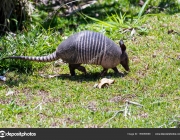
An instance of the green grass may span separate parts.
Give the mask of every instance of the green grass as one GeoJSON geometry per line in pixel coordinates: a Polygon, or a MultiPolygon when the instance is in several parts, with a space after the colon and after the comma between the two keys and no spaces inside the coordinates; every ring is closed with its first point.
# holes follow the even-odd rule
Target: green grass
{"type": "MultiPolygon", "coordinates": [[[[131,20],[131,16],[125,14],[126,19],[123,24],[118,24],[113,30],[110,26],[106,26],[102,23],[110,23],[113,16],[118,20],[118,18],[122,19],[118,12],[108,16],[104,20],[100,19],[101,23],[93,20],[89,22],[79,25],[76,31],[69,28],[65,28],[63,34],[59,34],[54,28],[46,30],[34,25],[27,31],[21,33],[17,33],[16,37],[8,35],[0,39],[0,45],[5,47],[1,51],[0,58],[10,55],[45,55],[54,51],[63,38],[81,30],[91,30],[101,32],[118,43],[119,39],[123,38],[126,45],[128,54],[130,59],[130,66],[131,72],[124,77],[120,77],[116,75],[110,70],[107,76],[116,81],[107,88],[100,89],[92,87],[103,77],[97,76],[102,69],[100,66],[86,65],[85,66],[89,75],[85,76],[82,73],[77,71],[77,76],[73,77],[67,76],[61,76],[49,79],[41,77],[40,74],[69,74],[68,65],[64,64],[59,67],[53,67],[54,62],[43,63],[12,60],[0,61],[1,75],[4,73],[7,78],[6,82],[0,81],[0,127],[94,127],[133,128],[153,128],[162,127],[164,128],[179,127],[180,117],[180,61],[178,58],[180,54],[180,35],[177,33],[180,33],[180,13],[168,14],[168,10],[158,14],[144,15],[137,22],[138,14],[131,20]],[[119,113],[115,116],[116,112],[125,109],[125,100],[136,102],[144,106],[140,107],[132,104],[129,105],[129,114],[125,117],[123,113],[119,113]],[[137,32],[132,37],[130,28],[134,28],[137,32]],[[5,96],[9,91],[13,91],[13,95],[5,96]],[[167,34],[171,30],[175,32],[167,34]],[[122,33],[125,29],[126,32],[122,33]]],[[[123,72],[123,68],[119,64],[118,69],[123,72]]],[[[76,22],[75,16],[71,21],[76,22]]],[[[61,19],[65,22],[70,19],[61,19]]]]}

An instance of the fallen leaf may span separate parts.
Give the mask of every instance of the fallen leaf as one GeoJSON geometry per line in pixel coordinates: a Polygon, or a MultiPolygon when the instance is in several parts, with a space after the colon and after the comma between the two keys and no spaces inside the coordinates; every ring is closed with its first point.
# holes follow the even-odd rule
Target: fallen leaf
{"type": "Polygon", "coordinates": [[[116,96],[110,99],[110,102],[116,102],[117,103],[121,101],[122,100],[122,96],[118,95],[119,96],[116,96]]]}
{"type": "Polygon", "coordinates": [[[60,66],[65,63],[62,61],[64,60],[60,59],[54,62],[54,64],[55,68],[56,67],[60,66]]]}
{"type": "Polygon", "coordinates": [[[96,106],[97,103],[93,101],[91,102],[89,102],[88,106],[87,106],[89,110],[93,111],[93,112],[97,111],[97,104],[96,106]]]}
{"type": "Polygon", "coordinates": [[[6,81],[6,77],[4,76],[0,76],[0,80],[2,81],[6,81]]]}
{"type": "Polygon", "coordinates": [[[142,0],[140,0],[139,3],[140,6],[143,6],[144,5],[144,1],[142,0]]]}
{"type": "Polygon", "coordinates": [[[6,96],[13,95],[14,93],[14,91],[9,90],[6,94],[6,96]]]}
{"type": "Polygon", "coordinates": [[[61,38],[64,40],[68,38],[68,37],[69,36],[65,36],[61,38]]]}
{"type": "Polygon", "coordinates": [[[177,59],[180,60],[180,53],[177,53],[177,59]]]}
{"type": "Polygon", "coordinates": [[[168,30],[168,34],[174,33],[174,30],[168,30]]]}
{"type": "Polygon", "coordinates": [[[149,114],[148,116],[148,113],[143,112],[139,114],[138,117],[141,118],[148,118],[149,114]]]}
{"type": "Polygon", "coordinates": [[[136,32],[134,28],[133,28],[131,32],[131,35],[129,36],[133,36],[136,32]]]}
{"type": "Polygon", "coordinates": [[[155,51],[154,54],[152,56],[154,59],[157,55],[157,54],[155,51]]]}
{"type": "Polygon", "coordinates": [[[100,88],[102,88],[111,84],[115,82],[113,81],[115,80],[105,78],[101,79],[101,80],[97,87],[100,88]]]}
{"type": "Polygon", "coordinates": [[[148,70],[149,68],[149,64],[146,64],[145,66],[145,70],[148,70]]]}
{"type": "Polygon", "coordinates": [[[134,56],[134,58],[133,56],[131,60],[136,64],[140,62],[141,62],[140,58],[139,58],[136,56],[134,56]]]}

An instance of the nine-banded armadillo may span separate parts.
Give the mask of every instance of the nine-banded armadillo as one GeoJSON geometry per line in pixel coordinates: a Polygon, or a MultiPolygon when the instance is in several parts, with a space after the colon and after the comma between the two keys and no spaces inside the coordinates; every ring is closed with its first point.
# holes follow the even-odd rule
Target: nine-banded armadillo
{"type": "Polygon", "coordinates": [[[118,73],[119,72],[116,66],[120,64],[124,67],[126,71],[129,71],[128,58],[128,56],[126,52],[126,47],[121,39],[119,43],[120,47],[116,44],[110,39],[100,33],[89,31],[82,31],[80,32],[75,34],[71,36],[65,40],[60,44],[56,50],[56,51],[49,55],[45,56],[36,57],[24,56],[14,56],[6,57],[5,59],[11,58],[12,59],[19,59],[35,61],[44,62],[53,61],[61,58],[64,62],[69,63],[69,67],[71,75],[75,75],[75,69],[79,69],[77,70],[84,72],[86,75],[86,71],[85,67],[79,65],[84,64],[93,64],[100,65],[104,68],[100,75],[102,75],[106,74],[108,69],[111,68],[116,72],[118,73]]]}

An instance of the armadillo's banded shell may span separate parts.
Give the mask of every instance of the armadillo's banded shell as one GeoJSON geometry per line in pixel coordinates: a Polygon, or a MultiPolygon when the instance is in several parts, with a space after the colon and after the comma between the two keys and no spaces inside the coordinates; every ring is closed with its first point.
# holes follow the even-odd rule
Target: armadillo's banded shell
{"type": "Polygon", "coordinates": [[[116,44],[110,39],[100,33],[89,31],[82,31],[71,36],[60,44],[56,51],[57,52],[56,56],[59,56],[64,62],[72,64],[92,64],[101,65],[105,68],[111,68],[116,66],[120,63],[120,59],[121,51],[120,47],[116,44]]]}
{"type": "Polygon", "coordinates": [[[76,41],[76,50],[78,55],[77,56],[75,64],[76,63],[93,64],[95,64],[100,65],[107,49],[107,47],[106,43],[107,39],[104,35],[94,32],[87,31],[83,34],[78,36],[77,40],[76,41]]]}

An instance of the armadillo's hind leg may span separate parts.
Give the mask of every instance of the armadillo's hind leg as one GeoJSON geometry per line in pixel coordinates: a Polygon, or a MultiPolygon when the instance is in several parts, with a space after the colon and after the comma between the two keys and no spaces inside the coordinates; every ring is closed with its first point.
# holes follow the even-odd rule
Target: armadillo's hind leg
{"type": "Polygon", "coordinates": [[[73,64],[69,64],[69,68],[71,76],[75,76],[75,69],[73,64]]]}
{"type": "Polygon", "coordinates": [[[79,65],[77,68],[78,70],[82,72],[86,75],[87,74],[86,71],[85,67],[79,65]]]}
{"type": "Polygon", "coordinates": [[[100,75],[102,77],[107,74],[108,69],[104,68],[103,69],[100,75]]]}
{"type": "Polygon", "coordinates": [[[82,65],[80,64],[69,64],[69,68],[71,75],[71,76],[75,76],[75,69],[77,69],[82,72],[86,74],[86,71],[85,67],[79,65],[82,65]]]}

